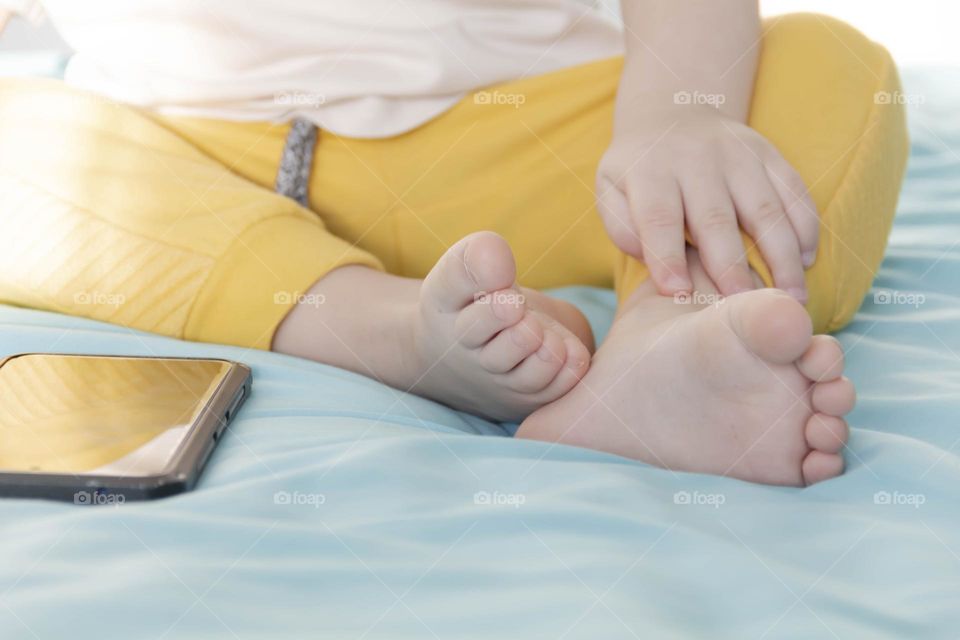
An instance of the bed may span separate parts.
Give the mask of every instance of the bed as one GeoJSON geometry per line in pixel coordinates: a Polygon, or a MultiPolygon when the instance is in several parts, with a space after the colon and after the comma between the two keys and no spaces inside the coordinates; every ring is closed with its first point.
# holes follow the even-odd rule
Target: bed
{"type": "MultiPolygon", "coordinates": [[[[905,73],[911,104],[912,157],[895,228],[881,273],[855,321],[838,335],[848,354],[848,373],[860,386],[845,476],[806,489],[772,488],[724,478],[674,473],[603,453],[512,439],[510,426],[493,424],[399,392],[357,375],[282,355],[168,339],[89,321],[24,309],[0,307],[0,356],[29,351],[223,357],[248,362],[254,369],[254,392],[215,452],[196,491],[156,502],[94,507],[30,500],[0,499],[0,638],[536,638],[811,638],[956,638],[960,613],[960,70],[928,69],[905,73]]],[[[614,301],[609,291],[570,288],[559,293],[583,304],[600,335],[609,323],[614,301]]]]}

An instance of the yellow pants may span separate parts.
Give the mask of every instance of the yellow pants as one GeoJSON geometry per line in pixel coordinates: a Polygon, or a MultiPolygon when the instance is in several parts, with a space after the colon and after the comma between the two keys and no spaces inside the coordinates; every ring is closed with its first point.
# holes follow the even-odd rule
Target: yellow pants
{"type": "MultiPolygon", "coordinates": [[[[309,210],[271,191],[288,126],[163,117],[70,89],[57,81],[12,79],[0,81],[0,301],[84,316],[187,339],[269,348],[274,331],[299,295],[333,268],[355,263],[422,278],[451,244],[472,231],[491,228],[506,237],[516,253],[520,283],[535,288],[575,284],[615,286],[624,296],[647,276],[644,265],[619,253],[607,238],[594,205],[594,173],[610,140],[613,102],[623,61],[611,59],[486,89],[514,98],[489,100],[471,95],[441,116],[411,132],[388,139],[360,140],[320,132],[311,177],[309,210]]],[[[808,271],[809,310],[819,331],[838,329],[854,315],[882,258],[908,153],[897,72],[885,50],[843,23],[818,15],[795,15],[767,21],[749,123],[774,143],[807,182],[821,214],[821,238],[816,265],[808,271]]],[[[769,284],[769,273],[753,246],[749,249],[750,263],[769,284]]]]}

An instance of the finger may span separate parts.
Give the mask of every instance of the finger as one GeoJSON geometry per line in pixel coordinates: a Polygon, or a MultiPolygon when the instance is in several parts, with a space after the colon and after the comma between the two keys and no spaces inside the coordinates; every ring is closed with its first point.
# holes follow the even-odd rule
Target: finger
{"type": "Polygon", "coordinates": [[[654,176],[638,177],[628,184],[628,196],[633,218],[642,240],[644,261],[659,292],[665,296],[692,290],[692,285],[686,263],[686,243],[684,235],[683,205],[679,187],[673,179],[654,176]]]}
{"type": "Polygon", "coordinates": [[[799,242],[802,264],[808,268],[815,262],[820,232],[820,218],[815,204],[802,178],[779,153],[773,152],[765,163],[765,169],[773,186],[778,194],[799,242]]]}
{"type": "Polygon", "coordinates": [[[604,178],[600,178],[597,182],[597,207],[609,237],[621,251],[638,259],[643,260],[643,252],[641,238],[632,220],[629,204],[625,195],[615,184],[604,178]]]}
{"type": "Polygon", "coordinates": [[[769,268],[776,286],[786,291],[797,300],[806,302],[807,294],[798,240],[777,192],[771,183],[761,163],[752,162],[738,170],[731,170],[728,179],[740,223],[755,241],[769,268]]]}
{"type": "Polygon", "coordinates": [[[746,258],[746,253],[737,223],[736,211],[725,183],[719,175],[700,176],[695,182],[684,184],[683,195],[687,224],[695,241],[706,272],[723,295],[730,295],[754,288],[746,258]]]}

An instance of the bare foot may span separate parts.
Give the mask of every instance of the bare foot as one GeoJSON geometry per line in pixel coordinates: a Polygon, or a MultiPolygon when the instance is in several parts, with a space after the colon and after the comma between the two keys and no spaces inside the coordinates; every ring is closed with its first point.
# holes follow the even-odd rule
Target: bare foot
{"type": "Polygon", "coordinates": [[[518,421],[570,390],[588,369],[594,342],[591,330],[583,314],[569,303],[517,286],[514,256],[505,240],[492,232],[477,232],[464,238],[446,252],[424,280],[401,277],[359,265],[349,265],[333,270],[312,285],[287,314],[272,338],[272,350],[307,358],[363,374],[404,391],[409,390],[457,409],[498,420],[518,421]]]}
{"type": "Polygon", "coordinates": [[[415,347],[411,378],[416,381],[410,390],[465,411],[497,420],[520,420],[536,409],[568,392],[588,370],[593,343],[592,333],[583,315],[573,305],[516,285],[516,265],[507,241],[492,232],[479,232],[467,236],[447,251],[423,282],[413,336],[415,347]]]}
{"type": "Polygon", "coordinates": [[[853,408],[856,396],[851,382],[842,376],[843,352],[833,337],[812,334],[810,319],[801,305],[780,290],[766,289],[737,294],[712,305],[699,307],[651,294],[620,314],[581,383],[568,394],[534,413],[523,422],[516,436],[558,442],[612,452],[673,470],[725,475],[756,482],[798,486],[807,485],[840,475],[844,467],[840,453],[849,435],[843,416],[853,408]]]}

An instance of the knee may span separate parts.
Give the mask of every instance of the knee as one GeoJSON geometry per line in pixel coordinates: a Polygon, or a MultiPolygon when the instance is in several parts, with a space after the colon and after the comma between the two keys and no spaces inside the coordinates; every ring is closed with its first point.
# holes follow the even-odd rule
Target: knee
{"type": "Polygon", "coordinates": [[[775,58],[779,66],[792,59],[793,64],[785,63],[798,77],[809,73],[814,81],[828,88],[838,82],[848,84],[850,89],[899,90],[899,83],[894,64],[888,51],[852,26],[834,17],[813,13],[796,13],[770,17],[764,21],[763,57],[775,58]]]}
{"type": "Polygon", "coordinates": [[[905,108],[907,101],[889,52],[849,25],[832,17],[805,13],[772,17],[766,23],[751,124],[775,142],[808,183],[821,216],[821,246],[816,265],[806,273],[810,297],[808,306],[818,331],[835,331],[851,320],[868,291],[881,262],[892,223],[908,150],[905,108]]]}
{"type": "Polygon", "coordinates": [[[868,38],[861,32],[849,24],[829,15],[803,12],[786,14],[769,17],[764,20],[764,46],[783,45],[811,52],[823,52],[830,57],[850,57],[861,51],[885,51],[882,47],[868,38]]]}

